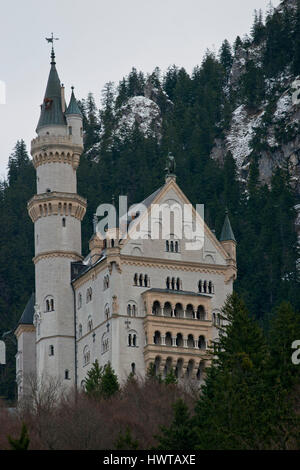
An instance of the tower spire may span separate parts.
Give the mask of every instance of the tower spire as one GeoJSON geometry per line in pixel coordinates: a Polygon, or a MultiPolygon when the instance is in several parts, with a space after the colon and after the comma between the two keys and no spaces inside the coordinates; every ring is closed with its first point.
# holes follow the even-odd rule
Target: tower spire
{"type": "Polygon", "coordinates": [[[55,60],[54,43],[55,40],[59,40],[59,38],[55,38],[52,31],[50,38],[45,38],[47,42],[52,44],[51,53],[51,65],[55,65],[56,64],[55,60]]]}

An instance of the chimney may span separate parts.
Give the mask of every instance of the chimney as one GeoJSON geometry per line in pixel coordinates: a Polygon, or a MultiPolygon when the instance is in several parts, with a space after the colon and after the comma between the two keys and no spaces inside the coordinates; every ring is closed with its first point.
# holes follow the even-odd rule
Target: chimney
{"type": "Polygon", "coordinates": [[[64,113],[66,111],[65,100],[65,89],[63,83],[61,86],[61,102],[62,112],[64,113]]]}

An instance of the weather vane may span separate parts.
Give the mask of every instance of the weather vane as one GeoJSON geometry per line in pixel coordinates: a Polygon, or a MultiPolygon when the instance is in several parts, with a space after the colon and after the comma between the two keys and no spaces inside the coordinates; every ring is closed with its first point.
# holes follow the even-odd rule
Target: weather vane
{"type": "Polygon", "coordinates": [[[54,42],[55,40],[59,40],[59,38],[55,38],[53,34],[53,31],[50,38],[45,38],[47,42],[52,44],[52,48],[51,55],[52,62],[54,62],[55,57],[54,48],[54,42]]]}

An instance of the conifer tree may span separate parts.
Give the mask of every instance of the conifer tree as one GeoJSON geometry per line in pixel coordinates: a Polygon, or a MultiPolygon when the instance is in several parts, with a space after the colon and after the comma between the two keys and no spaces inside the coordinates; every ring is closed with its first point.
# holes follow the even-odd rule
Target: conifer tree
{"type": "Polygon", "coordinates": [[[267,449],[273,447],[275,442],[280,444],[282,437],[282,430],[278,423],[282,423],[288,419],[286,414],[285,395],[277,388],[270,388],[268,381],[268,351],[261,331],[257,324],[251,319],[244,304],[236,293],[229,297],[223,310],[222,320],[223,324],[220,331],[220,339],[214,346],[214,355],[212,366],[208,369],[206,381],[197,404],[194,425],[196,429],[197,437],[196,449],[267,449]]]}
{"type": "Polygon", "coordinates": [[[158,443],[157,450],[175,450],[179,451],[189,450],[193,450],[196,443],[195,438],[196,434],[192,426],[192,422],[188,408],[183,399],[180,399],[172,406],[174,414],[173,421],[169,427],[163,426],[161,427],[159,435],[155,436],[159,444],[158,443]]]}
{"type": "Polygon", "coordinates": [[[11,447],[11,450],[17,450],[21,451],[28,450],[28,449],[30,441],[28,434],[27,427],[24,422],[22,425],[21,434],[19,439],[14,439],[10,436],[8,436],[8,440],[11,447]]]}
{"type": "Polygon", "coordinates": [[[125,433],[120,432],[118,436],[118,438],[115,444],[115,449],[118,450],[138,450],[139,448],[139,444],[138,440],[133,439],[130,428],[128,427],[127,426],[125,433]]]}
{"type": "Polygon", "coordinates": [[[300,382],[300,367],[292,363],[292,346],[293,342],[300,339],[300,315],[294,311],[290,303],[284,301],[276,310],[275,314],[272,319],[269,332],[270,356],[271,377],[286,389],[290,390],[293,385],[300,382]]]}
{"type": "Polygon", "coordinates": [[[102,384],[103,372],[103,368],[99,366],[99,363],[97,359],[96,359],[92,367],[88,372],[87,374],[87,378],[85,380],[85,390],[88,396],[95,398],[97,398],[101,397],[102,393],[102,384]]]}
{"type": "Polygon", "coordinates": [[[119,391],[119,385],[117,377],[113,369],[112,368],[110,363],[109,363],[105,366],[104,371],[101,380],[101,396],[106,399],[107,399],[111,397],[116,393],[119,391]]]}

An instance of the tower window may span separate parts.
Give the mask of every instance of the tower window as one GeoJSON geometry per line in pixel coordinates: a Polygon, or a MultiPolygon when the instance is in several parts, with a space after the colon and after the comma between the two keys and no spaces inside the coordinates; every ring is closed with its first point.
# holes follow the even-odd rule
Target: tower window
{"type": "Polygon", "coordinates": [[[136,367],[135,363],[132,363],[131,366],[131,372],[134,376],[136,372],[136,367]]]}
{"type": "Polygon", "coordinates": [[[45,312],[49,312],[54,311],[54,299],[52,297],[48,297],[47,299],[46,297],[45,304],[45,312]]]}
{"type": "Polygon", "coordinates": [[[66,220],[63,216],[62,221],[62,226],[65,227],[66,227],[66,220]]]}
{"type": "Polygon", "coordinates": [[[49,347],[49,356],[54,356],[54,347],[55,346],[51,345],[49,347]]]}
{"type": "Polygon", "coordinates": [[[69,370],[65,370],[65,380],[70,380],[69,370]]]}

